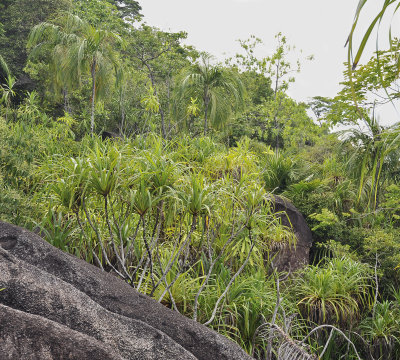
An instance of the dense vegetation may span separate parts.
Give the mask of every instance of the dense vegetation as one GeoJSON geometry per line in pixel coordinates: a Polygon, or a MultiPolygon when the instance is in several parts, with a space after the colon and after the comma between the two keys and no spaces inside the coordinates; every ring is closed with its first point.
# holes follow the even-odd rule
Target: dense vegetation
{"type": "Polygon", "coordinates": [[[391,49],[381,51],[366,64],[350,70],[345,64],[343,88],[334,98],[315,97],[308,105],[294,100],[286,93],[301,65],[288,62],[288,54],[293,50],[282,33],[276,36],[277,47],[271,57],[256,59],[254,50],[262,41],[254,37],[240,41],[243,52],[221,64],[210,56],[182,43],[187,33],[168,33],[141,23],[140,6],[136,1],[90,0],[4,0],[0,5],[0,219],[39,231],[51,244],[109,271],[165,305],[215,329],[239,343],[250,354],[259,359],[391,359],[400,358],[400,149],[400,129],[398,123],[384,128],[375,116],[376,106],[398,97],[398,40],[391,40],[391,49]],[[295,246],[296,238],[271,210],[273,194],[287,198],[302,212],[313,233],[314,243],[309,266],[291,274],[278,273],[272,261],[278,249],[295,246]],[[346,131],[332,132],[336,126],[348,125],[346,131]]]}

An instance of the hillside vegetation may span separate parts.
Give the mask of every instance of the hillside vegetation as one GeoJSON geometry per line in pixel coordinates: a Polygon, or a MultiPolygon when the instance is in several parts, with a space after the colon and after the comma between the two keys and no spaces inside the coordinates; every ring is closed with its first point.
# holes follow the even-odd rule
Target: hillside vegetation
{"type": "Polygon", "coordinates": [[[170,33],[144,24],[137,1],[91,0],[4,0],[0,5],[0,220],[37,230],[48,242],[126,280],[135,289],[234,340],[256,359],[400,359],[400,125],[382,126],[374,112],[379,105],[398,98],[398,39],[391,39],[391,48],[377,52],[367,63],[351,69],[344,63],[345,80],[335,98],[314,97],[309,103],[298,102],[287,94],[296,72],[301,71],[301,60],[295,64],[288,60],[294,49],[282,33],[275,35],[276,50],[267,58],[258,58],[253,54],[262,41],[254,36],[240,41],[242,52],[220,64],[209,54],[183,44],[186,32],[170,33]],[[292,229],[283,226],[272,205],[275,194],[289,200],[300,210],[313,233],[310,265],[288,274],[277,271],[272,262],[278,250],[297,246],[292,229]]]}

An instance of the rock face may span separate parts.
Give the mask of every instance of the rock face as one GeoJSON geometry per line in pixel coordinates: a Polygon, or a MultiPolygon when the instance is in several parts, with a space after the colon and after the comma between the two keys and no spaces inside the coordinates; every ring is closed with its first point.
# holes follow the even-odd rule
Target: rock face
{"type": "Polygon", "coordinates": [[[279,196],[274,196],[272,203],[273,210],[280,218],[283,225],[292,229],[297,239],[296,246],[286,246],[276,252],[273,262],[274,266],[280,271],[294,271],[303,267],[309,263],[309,254],[312,243],[312,234],[303,216],[290,201],[279,196]]]}
{"type": "Polygon", "coordinates": [[[167,308],[144,295],[137,292],[123,281],[81,260],[54,248],[37,235],[15,226],[0,222],[0,288],[6,288],[0,294],[0,359],[24,360],[71,359],[81,360],[104,359],[144,359],[171,360],[175,359],[190,360],[195,359],[242,360],[251,359],[240,347],[223,336],[167,308]]]}

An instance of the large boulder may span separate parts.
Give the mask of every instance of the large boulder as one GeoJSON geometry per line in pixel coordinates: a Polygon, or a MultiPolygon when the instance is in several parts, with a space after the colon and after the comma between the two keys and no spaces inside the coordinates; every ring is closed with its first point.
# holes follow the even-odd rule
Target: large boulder
{"type": "Polygon", "coordinates": [[[303,216],[295,206],[288,200],[279,196],[273,196],[271,203],[273,211],[281,220],[281,224],[291,229],[296,237],[295,245],[280,247],[274,251],[273,266],[279,271],[295,271],[309,264],[309,254],[312,243],[312,233],[303,216]]]}
{"type": "Polygon", "coordinates": [[[0,358],[14,360],[38,359],[42,360],[53,359],[107,359],[203,359],[236,360],[251,359],[240,347],[223,336],[167,308],[148,297],[139,293],[123,281],[81,260],[53,247],[37,235],[15,226],[0,222],[0,288],[6,288],[0,294],[0,358]]]}

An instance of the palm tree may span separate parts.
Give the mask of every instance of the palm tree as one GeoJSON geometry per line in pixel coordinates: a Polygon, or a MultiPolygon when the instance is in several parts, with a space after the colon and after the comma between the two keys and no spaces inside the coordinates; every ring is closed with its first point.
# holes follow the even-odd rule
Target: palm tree
{"type": "Polygon", "coordinates": [[[229,98],[233,97],[235,105],[240,105],[243,100],[244,88],[239,78],[231,71],[218,65],[212,65],[210,62],[211,59],[209,55],[203,54],[200,63],[195,64],[194,66],[183,73],[183,80],[179,89],[180,99],[186,95],[201,98],[203,102],[204,112],[204,135],[207,135],[208,121],[217,126],[222,125],[227,118],[232,108],[232,102],[229,98]]]}
{"type": "Polygon", "coordinates": [[[396,162],[398,164],[400,139],[400,129],[397,124],[388,128],[381,126],[374,116],[364,118],[365,129],[352,128],[343,132],[347,137],[344,144],[349,143],[353,146],[351,149],[352,153],[349,160],[349,167],[354,172],[354,176],[359,180],[358,200],[360,200],[363,191],[369,186],[369,190],[367,195],[368,201],[368,208],[376,209],[379,199],[379,189],[384,181],[392,177],[390,172],[394,169],[396,162]]]}
{"type": "Polygon", "coordinates": [[[53,47],[53,59],[56,68],[61,75],[57,78],[66,86],[72,83],[80,83],[83,76],[89,73],[91,80],[91,133],[93,134],[94,126],[95,100],[104,92],[107,76],[111,68],[117,66],[116,56],[111,46],[113,42],[122,42],[119,36],[112,32],[94,27],[77,16],[69,13],[66,13],[56,20],[55,24],[46,22],[40,23],[32,29],[28,42],[28,47],[42,46],[44,42],[53,47]]]}
{"type": "Polygon", "coordinates": [[[7,121],[8,113],[11,106],[11,98],[15,96],[16,94],[14,90],[14,85],[15,87],[16,80],[12,75],[8,75],[5,84],[0,84],[0,92],[2,93],[1,102],[5,104],[6,108],[5,116],[5,120],[7,121]]]}
{"type": "Polygon", "coordinates": [[[9,75],[10,75],[10,71],[6,62],[2,56],[0,54],[0,69],[3,73],[3,76],[6,77],[9,75]]]}
{"type": "Polygon", "coordinates": [[[15,82],[16,84],[16,79],[12,76],[7,64],[2,56],[0,54],[0,69],[4,71],[3,72],[5,79],[5,83],[1,84],[0,85],[0,95],[1,93],[0,103],[4,103],[6,107],[5,118],[6,122],[8,115],[9,109],[11,106],[11,100],[16,94],[14,90],[15,82]]]}

